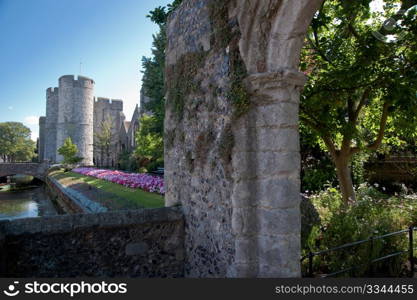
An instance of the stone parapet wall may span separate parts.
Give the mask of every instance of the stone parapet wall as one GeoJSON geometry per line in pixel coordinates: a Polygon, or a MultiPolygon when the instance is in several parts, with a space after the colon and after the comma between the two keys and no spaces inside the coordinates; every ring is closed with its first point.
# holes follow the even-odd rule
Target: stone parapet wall
{"type": "Polygon", "coordinates": [[[184,252],[183,245],[184,237],[182,212],[179,208],[163,208],[159,209],[150,209],[89,214],[64,215],[38,218],[21,219],[0,222],[0,250],[1,276],[6,277],[78,277],[82,276],[107,277],[183,277],[183,269],[184,252]]]}
{"type": "Polygon", "coordinates": [[[64,186],[52,177],[46,177],[46,183],[48,188],[48,192],[52,198],[64,212],[69,213],[91,213],[106,212],[108,209],[98,203],[91,200],[86,197],[81,193],[73,189],[64,186]]]}
{"type": "Polygon", "coordinates": [[[23,174],[33,176],[41,180],[45,179],[46,170],[50,167],[48,163],[0,163],[0,177],[18,174],[23,174]]]}

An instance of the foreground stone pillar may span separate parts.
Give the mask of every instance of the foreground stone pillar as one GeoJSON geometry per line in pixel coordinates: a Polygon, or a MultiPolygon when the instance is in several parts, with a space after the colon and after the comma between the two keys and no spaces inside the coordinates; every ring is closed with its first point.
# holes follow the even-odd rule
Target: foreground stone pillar
{"type": "Polygon", "coordinates": [[[238,277],[293,277],[300,276],[300,216],[299,209],[300,199],[299,195],[300,183],[299,178],[300,164],[298,124],[298,112],[300,88],[306,83],[304,74],[291,70],[285,69],[279,72],[256,74],[250,76],[245,80],[251,94],[253,107],[249,113],[240,119],[235,132],[236,146],[233,164],[235,185],[232,197],[233,208],[232,225],[236,237],[235,244],[236,253],[235,258],[235,264],[230,270],[229,276],[238,277]]]}

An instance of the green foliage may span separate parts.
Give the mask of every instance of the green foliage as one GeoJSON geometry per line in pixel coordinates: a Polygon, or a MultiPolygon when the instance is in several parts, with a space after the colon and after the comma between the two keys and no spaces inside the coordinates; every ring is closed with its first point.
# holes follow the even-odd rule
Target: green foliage
{"type": "Polygon", "coordinates": [[[137,147],[135,151],[135,154],[139,161],[139,167],[146,167],[148,164],[163,160],[164,147],[163,144],[163,138],[159,132],[155,128],[155,116],[144,115],[140,121],[141,126],[136,135],[137,147]]]}
{"type": "Polygon", "coordinates": [[[246,67],[241,57],[239,47],[240,34],[239,30],[233,30],[232,26],[229,21],[229,8],[227,2],[220,0],[215,0],[210,3],[209,8],[210,19],[213,29],[211,40],[212,47],[217,50],[223,50],[228,49],[231,86],[227,96],[230,101],[232,102],[234,110],[234,117],[238,118],[247,112],[250,107],[250,98],[243,81],[248,76],[246,67]]]}
{"type": "Polygon", "coordinates": [[[118,161],[120,167],[118,167],[122,170],[134,172],[138,171],[139,167],[138,166],[138,162],[135,154],[127,151],[123,151],[119,156],[119,160],[118,161]]]}
{"type": "Polygon", "coordinates": [[[0,124],[0,156],[3,161],[28,161],[32,160],[35,156],[35,150],[36,146],[35,142],[30,139],[31,132],[29,128],[25,127],[22,123],[14,122],[4,122],[0,124]]]}
{"type": "MultiPolygon", "coordinates": [[[[361,152],[374,151],[384,144],[399,145],[403,144],[405,138],[412,140],[417,137],[416,125],[417,121],[417,24],[415,14],[396,15],[398,8],[394,4],[402,4],[400,0],[386,0],[383,13],[370,11],[371,0],[355,1],[327,0],[314,18],[309,30],[302,56],[301,70],[307,74],[309,79],[302,95],[300,118],[303,124],[316,132],[319,138],[316,142],[330,153],[334,161],[341,158],[351,162],[353,155],[361,152]],[[392,15],[401,20],[401,26],[397,26],[392,34],[402,34],[397,43],[385,43],[374,37],[374,33],[386,30],[381,24],[392,15]]],[[[417,1],[413,0],[404,2],[407,6],[417,1]]]]}
{"type": "Polygon", "coordinates": [[[201,52],[188,53],[180,57],[176,64],[171,66],[166,72],[167,80],[167,89],[169,98],[167,104],[174,108],[173,109],[179,121],[183,118],[185,102],[187,95],[197,92],[201,81],[197,78],[198,72],[205,62],[206,52],[200,51],[201,52]]]}
{"type": "Polygon", "coordinates": [[[352,178],[355,186],[365,183],[366,179],[366,174],[365,165],[368,161],[371,155],[370,155],[369,151],[363,151],[365,152],[360,152],[352,156],[351,163],[352,178]]]}
{"type": "Polygon", "coordinates": [[[136,157],[130,158],[130,165],[134,164],[138,169],[145,164],[152,163],[163,160],[163,136],[164,128],[165,106],[165,49],[167,41],[166,38],[166,24],[168,16],[181,4],[182,0],[175,0],[166,7],[157,7],[146,16],[159,26],[159,32],[153,36],[152,57],[142,57],[142,65],[143,71],[142,86],[144,95],[150,99],[144,105],[143,110],[152,114],[152,117],[144,116],[142,120],[145,124],[141,124],[141,130],[135,134],[138,142],[135,152],[136,157]]]}
{"type": "MultiPolygon", "coordinates": [[[[408,228],[411,225],[415,225],[417,221],[417,206],[415,202],[415,196],[406,195],[390,197],[369,186],[362,184],[357,190],[357,201],[350,206],[345,206],[340,193],[336,188],[330,188],[310,198],[321,219],[320,224],[314,225],[304,245],[303,253],[304,255],[311,251],[318,251],[369,238],[373,236],[378,236],[408,228]]],[[[407,250],[408,237],[405,233],[399,236],[388,237],[382,240],[374,241],[373,247],[368,243],[352,247],[345,251],[334,251],[326,255],[317,257],[313,260],[315,269],[327,273],[365,263],[370,259],[384,256],[394,252],[407,250]]],[[[402,272],[407,256],[400,256],[374,265],[374,271],[383,275],[398,276],[402,272]]],[[[347,276],[366,276],[369,270],[364,267],[352,273],[343,274],[347,276]]]]}
{"type": "Polygon", "coordinates": [[[66,138],[63,145],[58,149],[58,153],[63,156],[64,160],[62,161],[66,164],[75,164],[80,162],[84,158],[79,157],[76,155],[78,151],[77,145],[73,143],[70,137],[66,138]]]}
{"type": "Polygon", "coordinates": [[[314,131],[302,124],[300,126],[301,174],[301,191],[309,193],[322,191],[327,185],[336,186],[337,179],[334,165],[329,156],[317,143],[318,136],[314,131]]]}
{"type": "Polygon", "coordinates": [[[327,185],[335,183],[336,176],[334,170],[334,168],[329,159],[324,159],[326,160],[321,160],[315,161],[311,164],[303,167],[302,180],[302,192],[314,192],[321,191],[327,185]]]}
{"type": "Polygon", "coordinates": [[[95,132],[94,147],[96,152],[100,154],[101,161],[99,162],[96,161],[96,164],[100,163],[100,166],[107,166],[107,167],[111,165],[111,146],[115,143],[114,138],[113,129],[114,129],[112,117],[108,117],[101,122],[99,131],[95,132]]]}

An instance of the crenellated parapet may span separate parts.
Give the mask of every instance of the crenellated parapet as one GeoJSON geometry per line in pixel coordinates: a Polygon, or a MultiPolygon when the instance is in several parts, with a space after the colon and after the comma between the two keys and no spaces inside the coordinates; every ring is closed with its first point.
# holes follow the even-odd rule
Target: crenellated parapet
{"type": "Polygon", "coordinates": [[[93,89],[95,84],[94,80],[90,78],[82,76],[78,76],[76,80],[74,76],[75,75],[64,75],[59,78],[59,85],[62,86],[60,85],[67,87],[79,87],[93,89]]]}

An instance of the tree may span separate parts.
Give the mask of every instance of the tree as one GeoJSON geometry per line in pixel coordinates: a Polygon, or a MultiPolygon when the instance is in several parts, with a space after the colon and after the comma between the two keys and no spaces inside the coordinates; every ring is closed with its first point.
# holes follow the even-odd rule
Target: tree
{"type": "Polygon", "coordinates": [[[355,200],[355,196],[350,167],[354,155],[368,151],[376,151],[384,143],[401,144],[401,137],[416,137],[417,111],[417,25],[415,13],[403,13],[417,3],[417,0],[386,0],[383,13],[370,11],[371,0],[353,1],[327,0],[316,14],[310,27],[305,46],[302,52],[301,69],[310,77],[302,95],[300,117],[302,123],[312,129],[318,138],[318,143],[329,152],[336,169],[338,180],[345,203],[355,200]],[[399,22],[394,26],[381,25],[383,21],[390,17],[399,22]],[[391,39],[381,40],[376,33],[384,36],[389,32],[391,39]],[[401,6],[400,12],[396,4],[401,6]]]}
{"type": "Polygon", "coordinates": [[[96,149],[97,152],[100,153],[101,165],[102,166],[104,165],[103,160],[105,156],[106,160],[106,166],[108,166],[111,164],[109,163],[111,156],[111,147],[114,142],[113,129],[113,123],[111,118],[109,117],[101,122],[100,127],[100,131],[96,133],[95,134],[95,140],[94,145],[96,149]]]}
{"type": "Polygon", "coordinates": [[[79,162],[83,159],[81,158],[76,155],[78,151],[77,145],[73,143],[70,137],[66,138],[63,145],[58,149],[58,153],[63,156],[64,160],[62,161],[66,164],[74,164],[79,162]]]}
{"type": "Polygon", "coordinates": [[[150,164],[159,162],[163,162],[163,155],[164,151],[163,142],[163,137],[154,129],[155,123],[155,116],[144,115],[140,120],[141,126],[136,135],[137,147],[135,151],[135,155],[143,162],[146,162],[146,164],[150,164]]]}
{"type": "Polygon", "coordinates": [[[17,122],[4,122],[0,124],[0,155],[1,159],[5,162],[26,161],[30,161],[35,155],[35,150],[36,146],[34,141],[30,139],[31,133],[30,129],[25,126],[21,123],[17,122]]]}
{"type": "Polygon", "coordinates": [[[149,97],[150,101],[144,104],[144,109],[153,115],[146,117],[139,121],[144,121],[146,125],[141,124],[141,128],[140,132],[136,133],[137,145],[136,154],[140,156],[145,153],[147,153],[141,158],[152,157],[152,160],[163,161],[163,139],[165,108],[165,100],[164,75],[165,63],[166,31],[166,22],[169,14],[177,8],[181,4],[182,0],[177,0],[165,7],[157,7],[146,16],[159,26],[159,32],[153,38],[152,57],[142,57],[142,64],[143,72],[142,85],[145,96],[149,97]],[[139,149],[144,146],[147,149],[139,149]],[[155,151],[153,154],[148,151],[155,151]]]}

